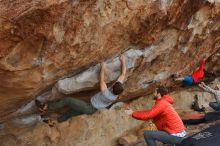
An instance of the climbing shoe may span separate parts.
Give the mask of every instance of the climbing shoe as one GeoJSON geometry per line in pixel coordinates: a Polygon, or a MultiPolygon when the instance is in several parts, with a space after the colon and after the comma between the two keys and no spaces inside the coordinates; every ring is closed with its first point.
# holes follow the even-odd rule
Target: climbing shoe
{"type": "Polygon", "coordinates": [[[42,114],[41,118],[43,122],[49,125],[49,127],[54,127],[55,126],[55,122],[50,118],[43,115],[42,114]]]}
{"type": "Polygon", "coordinates": [[[35,104],[43,114],[45,114],[47,110],[47,104],[45,104],[40,101],[36,99],[35,102],[35,104]]]}

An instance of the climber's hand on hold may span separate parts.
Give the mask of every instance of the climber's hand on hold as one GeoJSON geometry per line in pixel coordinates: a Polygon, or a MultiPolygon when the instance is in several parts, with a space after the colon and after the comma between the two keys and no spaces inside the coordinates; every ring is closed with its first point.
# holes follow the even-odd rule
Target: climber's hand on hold
{"type": "Polygon", "coordinates": [[[134,111],[130,109],[126,109],[128,110],[125,110],[125,114],[129,115],[130,117],[132,115],[134,111]]]}
{"type": "Polygon", "coordinates": [[[123,55],[122,54],[119,58],[119,60],[122,62],[120,63],[125,63],[125,56],[123,55]]]}
{"type": "Polygon", "coordinates": [[[119,58],[119,59],[121,63],[121,74],[118,79],[118,81],[121,81],[119,82],[124,83],[126,76],[126,69],[125,56],[123,55],[122,54],[119,58]]]}
{"type": "Polygon", "coordinates": [[[107,86],[105,82],[105,72],[104,74],[105,70],[105,64],[103,61],[100,65],[100,73],[99,77],[100,91],[102,91],[103,92],[106,88],[107,90],[107,86]]]}
{"type": "Polygon", "coordinates": [[[100,62],[100,65],[101,69],[105,69],[106,65],[103,61],[101,64],[100,62]]]}

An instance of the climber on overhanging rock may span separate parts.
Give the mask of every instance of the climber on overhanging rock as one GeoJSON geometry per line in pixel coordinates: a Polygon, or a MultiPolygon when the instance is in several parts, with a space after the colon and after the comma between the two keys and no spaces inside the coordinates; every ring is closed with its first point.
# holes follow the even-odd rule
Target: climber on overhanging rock
{"type": "Polygon", "coordinates": [[[220,88],[218,84],[214,89],[213,89],[208,86],[203,82],[200,82],[202,83],[198,85],[199,87],[212,94],[214,94],[216,101],[217,102],[210,102],[209,105],[210,107],[217,111],[220,110],[220,88]]]}
{"type": "Polygon", "coordinates": [[[201,62],[199,69],[194,72],[190,75],[187,75],[183,77],[176,77],[179,75],[174,74],[173,76],[172,74],[172,78],[175,80],[173,81],[182,81],[182,84],[185,86],[190,86],[198,83],[199,80],[204,77],[204,68],[205,60],[204,58],[201,62]]]}
{"type": "Polygon", "coordinates": [[[42,103],[38,100],[35,101],[36,105],[38,106],[40,111],[44,114],[48,111],[54,111],[64,107],[69,107],[70,109],[69,110],[58,117],[58,122],[62,122],[70,118],[71,117],[80,115],[85,114],[92,114],[96,112],[98,110],[106,108],[112,104],[123,91],[123,89],[122,85],[125,79],[126,73],[125,57],[122,55],[121,57],[120,55],[121,69],[121,74],[117,80],[116,82],[115,82],[108,88],[105,82],[104,75],[105,68],[105,64],[101,63],[100,67],[99,82],[100,88],[100,92],[95,95],[91,98],[90,102],[86,102],[82,100],[70,97],[66,97],[58,101],[46,103],[42,103]]]}
{"type": "Polygon", "coordinates": [[[134,112],[133,110],[129,109],[130,110],[125,110],[126,114],[130,115],[134,118],[138,120],[142,120],[146,121],[152,119],[158,130],[159,131],[145,131],[144,136],[147,146],[156,146],[156,140],[167,144],[180,144],[182,140],[184,136],[185,138],[186,133],[184,125],[180,117],[173,107],[172,108],[173,101],[172,97],[169,96],[166,88],[161,86],[161,87],[156,88],[154,95],[154,99],[156,100],[155,104],[151,109],[142,111],[138,111],[134,112]]]}

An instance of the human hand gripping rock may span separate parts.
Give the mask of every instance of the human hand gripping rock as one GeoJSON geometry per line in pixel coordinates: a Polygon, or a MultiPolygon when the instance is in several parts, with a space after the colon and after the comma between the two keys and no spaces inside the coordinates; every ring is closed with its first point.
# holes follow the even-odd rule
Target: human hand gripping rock
{"type": "Polygon", "coordinates": [[[100,67],[103,69],[105,69],[106,64],[103,62],[101,64],[100,62],[100,67]]]}

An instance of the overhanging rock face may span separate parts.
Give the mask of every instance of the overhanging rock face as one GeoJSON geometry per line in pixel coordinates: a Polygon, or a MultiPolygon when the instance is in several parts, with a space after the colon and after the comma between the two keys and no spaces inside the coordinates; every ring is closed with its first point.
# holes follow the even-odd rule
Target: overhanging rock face
{"type": "MultiPolygon", "coordinates": [[[[116,79],[120,73],[120,63],[116,55],[125,52],[128,75],[121,98],[125,100],[153,93],[156,85],[161,84],[171,87],[175,86],[179,90],[176,84],[170,80],[169,75],[179,71],[182,75],[189,74],[197,68],[202,58],[209,57],[205,66],[207,70],[219,75],[219,55],[220,37],[220,5],[219,0],[88,0],[20,0],[0,0],[0,108],[0,130],[8,133],[11,129],[14,133],[0,138],[0,145],[51,145],[55,146],[66,145],[82,146],[86,145],[93,146],[113,146],[116,142],[116,138],[125,131],[138,125],[124,115],[124,107],[118,110],[114,109],[91,115],[85,115],[74,118],[62,124],[58,124],[57,128],[52,129],[40,123],[21,134],[14,134],[18,125],[33,125],[40,120],[34,101],[37,97],[43,101],[50,100],[56,86],[61,93],[70,94],[77,92],[78,98],[88,99],[92,93],[86,89],[97,89],[99,66],[100,60],[105,60],[107,65],[106,72],[106,80],[108,84],[116,79]],[[151,81],[158,81],[153,85],[151,81]]],[[[181,93],[182,97],[175,100],[181,105],[181,109],[185,109],[192,101],[187,99],[194,95],[190,89],[189,94],[181,93]]],[[[151,106],[149,98],[142,100],[132,106],[140,105],[138,109],[151,106]]]]}
{"type": "MultiPolygon", "coordinates": [[[[70,78],[66,78],[62,80],[59,80],[56,86],[60,92],[64,93],[65,94],[69,94],[89,89],[89,88],[93,88],[98,82],[99,69],[99,65],[98,64],[96,65],[91,67],[85,71],[84,71],[81,73],[70,78]]],[[[121,71],[119,57],[116,57],[116,58],[109,60],[106,61],[106,68],[105,75],[106,73],[105,79],[106,77],[106,83],[109,83],[116,80],[119,75],[120,75],[121,71]]],[[[144,55],[145,51],[143,50],[133,49],[129,49],[129,50],[123,53],[123,56],[124,54],[126,60],[126,64],[127,70],[132,70],[130,69],[134,68],[136,60],[141,56],[144,55]]]]}
{"type": "MultiPolygon", "coordinates": [[[[93,88],[97,85],[98,81],[99,72],[100,68],[98,63],[97,65],[93,66],[86,70],[72,77],[66,78],[58,81],[55,87],[59,90],[58,91],[65,94],[69,94],[86,90],[93,88]]],[[[151,62],[155,57],[158,52],[154,51],[156,50],[158,46],[151,45],[150,47],[142,49],[129,49],[123,53],[122,53],[125,57],[127,70],[130,71],[134,69],[137,59],[139,59],[143,58],[145,63],[146,62],[151,62]]],[[[121,64],[119,60],[119,57],[115,57],[117,58],[110,59],[105,62],[106,63],[105,78],[106,83],[109,83],[116,80],[119,76],[121,72],[121,64]]],[[[152,80],[158,81],[165,78],[163,77],[166,72],[161,72],[161,73],[155,76],[152,80]]],[[[172,48],[175,45],[171,43],[168,47],[172,48]]],[[[170,48],[163,48],[168,50],[170,48]]]]}

